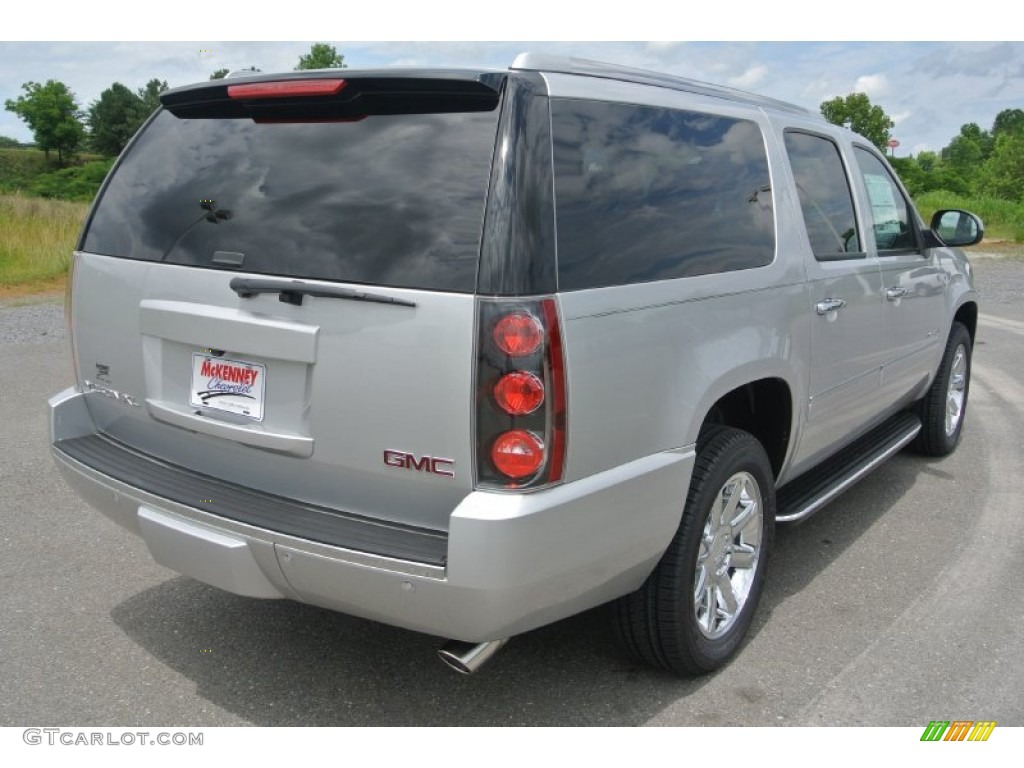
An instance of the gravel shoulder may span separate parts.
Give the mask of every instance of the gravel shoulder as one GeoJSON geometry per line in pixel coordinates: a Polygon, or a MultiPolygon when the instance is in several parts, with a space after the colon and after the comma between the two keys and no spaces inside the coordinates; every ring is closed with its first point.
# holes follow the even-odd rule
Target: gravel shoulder
{"type": "Polygon", "coordinates": [[[1024,313],[1024,245],[1015,249],[994,253],[983,251],[968,253],[974,271],[976,285],[980,294],[980,304],[982,313],[999,314],[1005,311],[1024,313]]]}
{"type": "Polygon", "coordinates": [[[59,341],[67,337],[64,319],[63,295],[44,294],[17,299],[6,299],[0,302],[0,344],[18,344],[34,342],[59,341]]]}

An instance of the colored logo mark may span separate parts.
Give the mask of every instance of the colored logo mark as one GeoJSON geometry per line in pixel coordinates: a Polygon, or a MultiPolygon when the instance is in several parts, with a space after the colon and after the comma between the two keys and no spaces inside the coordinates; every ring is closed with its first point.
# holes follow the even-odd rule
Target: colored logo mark
{"type": "Polygon", "coordinates": [[[997,724],[996,721],[930,721],[920,739],[922,741],[987,741],[997,724]]]}

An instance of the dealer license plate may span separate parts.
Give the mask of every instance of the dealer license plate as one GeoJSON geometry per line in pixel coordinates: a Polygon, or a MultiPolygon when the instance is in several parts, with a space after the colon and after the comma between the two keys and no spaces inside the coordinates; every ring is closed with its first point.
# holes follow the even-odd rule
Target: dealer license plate
{"type": "Polygon", "coordinates": [[[190,395],[190,404],[194,407],[202,407],[236,414],[261,422],[264,414],[265,378],[265,365],[193,353],[190,395]]]}

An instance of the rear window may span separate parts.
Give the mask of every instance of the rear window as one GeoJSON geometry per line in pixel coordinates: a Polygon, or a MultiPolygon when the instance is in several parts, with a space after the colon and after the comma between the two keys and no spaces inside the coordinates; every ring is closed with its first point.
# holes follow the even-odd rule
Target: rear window
{"type": "Polygon", "coordinates": [[[768,162],[762,133],[755,122],[689,111],[579,100],[552,101],[559,285],[562,291],[660,280],[759,267],[773,262],[775,247],[774,219],[768,162]]]}
{"type": "Polygon", "coordinates": [[[131,148],[108,185],[84,236],[83,249],[92,253],[187,266],[423,289],[473,292],[498,109],[484,112],[428,114],[372,115],[349,122],[255,122],[251,119],[180,119],[164,109],[131,148]]]}

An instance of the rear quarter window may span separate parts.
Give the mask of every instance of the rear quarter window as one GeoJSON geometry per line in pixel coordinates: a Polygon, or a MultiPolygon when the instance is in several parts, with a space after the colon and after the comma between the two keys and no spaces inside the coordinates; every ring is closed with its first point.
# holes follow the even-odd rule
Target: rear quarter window
{"type": "Polygon", "coordinates": [[[163,110],[129,150],[103,194],[84,237],[84,251],[119,257],[214,269],[459,292],[473,292],[498,110],[485,112],[373,115],[351,122],[256,122],[249,118],[183,119],[163,110]]]}
{"type": "Polygon", "coordinates": [[[582,100],[552,100],[559,290],[572,290],[653,281],[760,267],[771,263],[776,249],[771,183],[764,141],[760,128],[752,121],[689,111],[582,100]]]}
{"type": "Polygon", "coordinates": [[[785,133],[785,143],[798,193],[809,242],[816,260],[825,261],[865,257],[860,241],[850,185],[838,147],[832,140],[825,137],[788,129],[785,133]]]}

